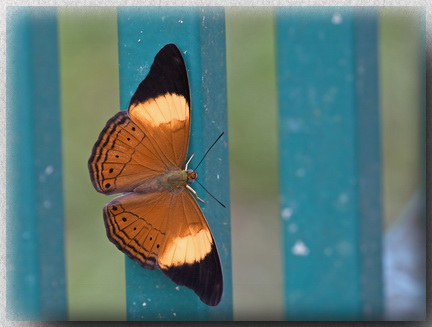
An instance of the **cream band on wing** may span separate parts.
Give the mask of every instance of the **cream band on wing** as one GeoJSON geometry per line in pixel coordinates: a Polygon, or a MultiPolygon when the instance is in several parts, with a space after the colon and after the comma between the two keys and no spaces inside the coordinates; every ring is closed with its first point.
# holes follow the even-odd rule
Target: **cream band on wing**
{"type": "Polygon", "coordinates": [[[165,123],[169,123],[172,121],[182,121],[189,120],[189,109],[185,97],[177,94],[167,93],[156,98],[150,99],[143,103],[138,103],[130,106],[129,113],[132,117],[136,117],[137,121],[144,121],[149,123],[155,127],[157,127],[161,124],[165,123]]]}
{"type": "Polygon", "coordinates": [[[212,239],[210,232],[207,230],[203,229],[195,235],[190,235],[183,237],[178,237],[168,241],[165,248],[164,252],[159,254],[158,261],[160,268],[166,268],[174,266],[180,266],[184,264],[191,264],[203,260],[207,254],[211,252],[212,244],[208,241],[212,239]]]}

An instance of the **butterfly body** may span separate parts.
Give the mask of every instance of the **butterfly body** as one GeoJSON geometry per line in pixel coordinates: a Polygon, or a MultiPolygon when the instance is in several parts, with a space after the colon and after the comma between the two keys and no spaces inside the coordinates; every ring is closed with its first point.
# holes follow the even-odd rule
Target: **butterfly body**
{"type": "Polygon", "coordinates": [[[175,45],[169,43],[159,51],[147,76],[139,85],[130,102],[128,110],[119,112],[107,122],[93,148],[88,164],[90,175],[93,185],[97,191],[106,194],[123,193],[112,200],[103,209],[104,221],[108,238],[124,253],[143,267],[149,269],[159,269],[175,283],[189,287],[197,294],[204,303],[214,306],[220,302],[223,290],[223,277],[218,253],[215,242],[207,222],[196,200],[191,192],[199,199],[189,185],[197,178],[197,172],[187,168],[186,157],[188,148],[190,131],[190,100],[189,85],[186,68],[181,53],[175,45]]]}
{"type": "Polygon", "coordinates": [[[145,180],[132,191],[139,193],[150,193],[165,190],[172,192],[179,191],[187,185],[192,184],[197,177],[196,171],[188,170],[170,170],[161,175],[154,178],[145,180]]]}
{"type": "Polygon", "coordinates": [[[161,180],[161,183],[168,186],[169,187],[183,187],[187,185],[192,183],[196,178],[196,173],[192,171],[192,172],[185,170],[181,170],[179,171],[171,171],[164,174],[161,180]]]}

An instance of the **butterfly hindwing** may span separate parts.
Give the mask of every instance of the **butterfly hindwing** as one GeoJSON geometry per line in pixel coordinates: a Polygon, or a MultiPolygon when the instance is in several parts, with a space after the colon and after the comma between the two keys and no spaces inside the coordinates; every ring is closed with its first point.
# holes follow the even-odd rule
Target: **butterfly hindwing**
{"type": "Polygon", "coordinates": [[[219,257],[213,237],[204,216],[192,195],[185,189],[173,192],[160,192],[144,194],[132,193],[116,198],[106,205],[104,209],[104,219],[108,237],[120,250],[142,266],[149,269],[161,268],[162,272],[177,284],[189,287],[208,305],[217,305],[222,297],[223,281],[219,257]]]}
{"type": "Polygon", "coordinates": [[[159,265],[162,271],[177,284],[186,286],[195,291],[202,301],[208,305],[217,305],[221,300],[223,289],[223,276],[219,257],[215,242],[205,218],[200,208],[190,192],[185,190],[179,194],[175,202],[179,209],[175,211],[184,222],[182,233],[178,236],[171,239],[171,246],[167,246],[164,250],[159,259],[159,265]]]}
{"type": "Polygon", "coordinates": [[[166,231],[169,229],[167,225],[169,216],[169,206],[170,198],[161,192],[144,194],[136,193],[128,193],[123,196],[115,198],[104,207],[104,220],[108,238],[124,253],[144,267],[149,269],[153,269],[157,268],[157,257],[162,247],[164,246],[167,239],[166,231]]]}

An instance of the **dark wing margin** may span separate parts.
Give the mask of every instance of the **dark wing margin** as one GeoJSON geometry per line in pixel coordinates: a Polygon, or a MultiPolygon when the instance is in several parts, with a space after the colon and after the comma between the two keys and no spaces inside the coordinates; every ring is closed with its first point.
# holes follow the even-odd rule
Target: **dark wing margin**
{"type": "Polygon", "coordinates": [[[187,72],[184,60],[179,49],[173,44],[167,44],[158,52],[147,76],[139,85],[131,99],[129,107],[138,103],[142,103],[146,101],[168,93],[180,95],[184,97],[188,105],[190,106],[190,93],[187,72]]]}
{"type": "Polygon", "coordinates": [[[201,301],[210,306],[217,306],[221,300],[223,291],[223,276],[219,256],[214,241],[213,242],[211,251],[201,260],[192,264],[185,264],[178,266],[174,266],[164,269],[160,268],[162,272],[178,285],[185,286],[191,289],[200,297],[201,301]]]}

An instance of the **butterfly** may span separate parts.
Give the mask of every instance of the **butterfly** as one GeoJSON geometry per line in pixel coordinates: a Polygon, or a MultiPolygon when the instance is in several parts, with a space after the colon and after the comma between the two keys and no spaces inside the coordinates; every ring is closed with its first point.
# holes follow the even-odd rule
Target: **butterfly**
{"type": "Polygon", "coordinates": [[[132,97],[127,111],[121,111],[108,120],[93,148],[88,163],[91,181],[97,191],[106,194],[124,193],[108,203],[103,210],[104,221],[108,238],[120,250],[143,267],[149,269],[159,269],[175,283],[192,289],[206,305],[215,306],[220,302],[223,291],[223,276],[219,257],[214,238],[205,217],[192,193],[199,199],[195,192],[190,186],[197,177],[197,172],[187,168],[190,159],[185,165],[190,135],[190,96],[189,83],[185,63],[177,45],[167,44],[157,54],[148,74],[140,84],[132,97]]]}

